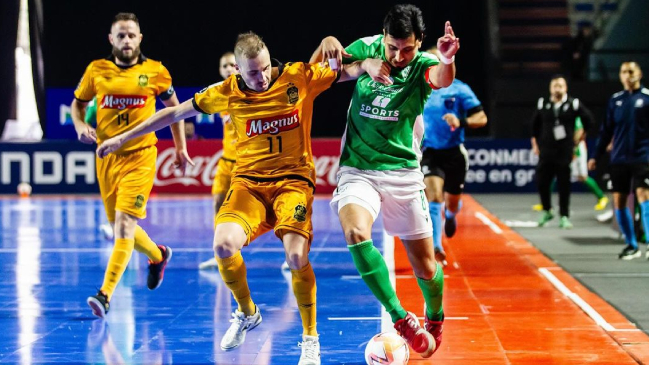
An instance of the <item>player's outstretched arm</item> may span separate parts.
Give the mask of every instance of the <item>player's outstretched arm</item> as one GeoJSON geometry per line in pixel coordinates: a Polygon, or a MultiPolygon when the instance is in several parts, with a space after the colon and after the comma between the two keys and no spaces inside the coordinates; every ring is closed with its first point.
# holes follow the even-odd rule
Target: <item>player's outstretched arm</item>
{"type": "Polygon", "coordinates": [[[343,65],[340,72],[341,72],[340,79],[339,77],[338,82],[343,82],[353,80],[355,80],[362,75],[365,71],[362,66],[362,61],[355,61],[355,62],[348,64],[343,65]]]}
{"type": "Polygon", "coordinates": [[[455,35],[449,21],[445,22],[445,32],[444,36],[440,37],[437,42],[437,47],[439,52],[440,64],[433,67],[433,71],[430,75],[429,83],[438,88],[448,87],[453,81],[455,77],[456,70],[454,61],[456,52],[458,51],[460,46],[459,39],[455,35]]]}
{"type": "Polygon", "coordinates": [[[391,68],[389,64],[379,59],[367,59],[360,61],[355,61],[349,64],[343,65],[342,72],[338,82],[341,82],[358,79],[362,74],[367,72],[370,77],[375,81],[388,85],[392,85],[394,81],[389,77],[391,68]]]}
{"type": "Polygon", "coordinates": [[[338,39],[332,36],[328,36],[322,40],[320,44],[311,57],[309,63],[314,63],[326,61],[330,62],[330,67],[337,71],[342,63],[342,57],[351,57],[352,55],[346,52],[344,47],[342,45],[338,40],[338,39]],[[331,60],[336,59],[335,64],[331,60]]]}
{"type": "Polygon", "coordinates": [[[157,112],[150,118],[136,127],[121,134],[102,142],[97,149],[97,157],[102,158],[108,154],[113,152],[123,145],[127,141],[145,134],[157,131],[176,122],[199,114],[192,104],[192,98],[177,106],[165,108],[157,112]]]}

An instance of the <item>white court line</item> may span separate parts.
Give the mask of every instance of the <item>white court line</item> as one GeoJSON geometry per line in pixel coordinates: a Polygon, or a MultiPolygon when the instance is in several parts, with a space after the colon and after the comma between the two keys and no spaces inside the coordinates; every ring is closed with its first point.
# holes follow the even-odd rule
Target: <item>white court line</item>
{"type": "Polygon", "coordinates": [[[649,277],[649,273],[573,273],[574,276],[581,277],[600,277],[621,278],[644,278],[649,277]]]}
{"type": "MultiPolygon", "coordinates": [[[[384,229],[383,232],[383,244],[384,250],[383,254],[389,273],[390,282],[396,293],[396,282],[395,269],[394,250],[395,242],[394,237],[388,235],[384,229]]],[[[394,332],[395,330],[390,316],[385,309],[383,305],[381,305],[381,332],[394,332]]]]}
{"type": "MultiPolygon", "coordinates": [[[[359,275],[342,275],[341,278],[343,280],[360,280],[363,278],[359,275]]],[[[413,279],[417,277],[414,275],[395,275],[395,279],[413,279]]],[[[451,276],[445,274],[443,278],[447,279],[451,276]]]]}
{"type": "Polygon", "coordinates": [[[604,318],[577,294],[571,291],[553,274],[546,268],[539,268],[540,273],[554,285],[560,292],[566,296],[582,309],[583,311],[601,327],[605,330],[611,332],[616,330],[613,326],[608,323],[604,318]]]}
{"type": "Polygon", "coordinates": [[[476,211],[475,216],[477,218],[490,228],[497,234],[502,234],[503,232],[501,228],[497,225],[494,223],[482,213],[481,212],[477,212],[476,211]]]}
{"type": "Polygon", "coordinates": [[[538,227],[538,222],[534,221],[516,221],[505,220],[503,223],[509,227],[520,228],[529,228],[538,227]]]}

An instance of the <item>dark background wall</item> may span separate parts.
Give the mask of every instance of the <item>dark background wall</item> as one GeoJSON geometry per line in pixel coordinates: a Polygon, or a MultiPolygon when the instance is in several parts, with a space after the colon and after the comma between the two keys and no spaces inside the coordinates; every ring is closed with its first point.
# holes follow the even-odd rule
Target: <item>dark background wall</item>
{"type": "MultiPolygon", "coordinates": [[[[283,61],[308,61],[321,39],[328,35],[335,35],[345,46],[358,38],[381,33],[384,16],[395,1],[270,2],[228,1],[91,1],[69,0],[65,1],[44,1],[45,27],[44,55],[46,87],[75,87],[89,61],[109,55],[111,49],[107,37],[112,19],[117,12],[133,12],[139,17],[143,34],[142,51],[148,57],[162,61],[170,71],[176,86],[206,86],[219,80],[218,69],[218,57],[224,52],[232,49],[238,33],[252,30],[263,37],[273,57],[283,61]]],[[[410,1],[422,9],[427,29],[423,50],[434,45],[438,37],[443,35],[445,21],[450,20],[457,36],[461,38],[461,48],[457,56],[457,77],[469,84],[488,110],[489,100],[487,45],[487,18],[485,2],[472,0],[445,1],[410,1]]],[[[316,101],[313,131],[313,136],[341,136],[344,129],[345,115],[353,88],[353,82],[338,85],[322,94],[316,101]]],[[[486,136],[490,129],[486,128],[472,133],[486,136]]]]}

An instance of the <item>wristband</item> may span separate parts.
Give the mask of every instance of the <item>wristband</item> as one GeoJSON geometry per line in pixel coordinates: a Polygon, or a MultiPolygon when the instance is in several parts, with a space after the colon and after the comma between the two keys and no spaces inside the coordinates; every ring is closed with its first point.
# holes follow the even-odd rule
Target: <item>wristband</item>
{"type": "Polygon", "coordinates": [[[327,60],[329,61],[328,62],[329,66],[332,70],[336,71],[338,70],[338,66],[337,59],[335,58],[331,58],[327,60]]]}
{"type": "Polygon", "coordinates": [[[449,65],[453,63],[455,59],[455,55],[453,55],[450,59],[445,57],[445,56],[440,53],[439,55],[438,53],[438,57],[441,62],[447,65],[449,65]]]}
{"type": "Polygon", "coordinates": [[[459,126],[464,128],[468,127],[468,122],[467,120],[463,118],[464,119],[459,119],[459,126]]]}

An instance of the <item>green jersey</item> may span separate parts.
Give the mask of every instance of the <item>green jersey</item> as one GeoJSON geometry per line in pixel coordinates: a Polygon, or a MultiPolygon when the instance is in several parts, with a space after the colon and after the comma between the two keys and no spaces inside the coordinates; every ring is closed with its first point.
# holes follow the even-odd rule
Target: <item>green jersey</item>
{"type": "MultiPolygon", "coordinates": [[[[580,131],[578,130],[583,130],[583,124],[581,120],[580,116],[577,116],[575,120],[575,132],[580,131]]],[[[575,156],[579,157],[580,155],[579,143],[576,147],[575,145],[574,154],[575,156]]]]}
{"type": "Polygon", "coordinates": [[[96,118],[97,108],[96,97],[94,97],[88,104],[86,108],[86,112],[85,117],[84,119],[87,124],[96,126],[96,118]]]}
{"type": "MultiPolygon", "coordinates": [[[[419,52],[406,68],[399,69],[392,66],[390,77],[394,80],[392,85],[386,85],[373,81],[367,72],[358,78],[347,115],[347,124],[341,152],[340,165],[353,167],[363,170],[395,170],[405,168],[418,168],[421,154],[420,146],[424,130],[422,114],[424,105],[433,88],[428,84],[426,75],[429,68],[440,63],[434,55],[419,52]]],[[[359,39],[345,49],[352,57],[343,59],[345,63],[372,58],[380,59],[386,62],[384,49],[383,34],[359,39]]]]}

